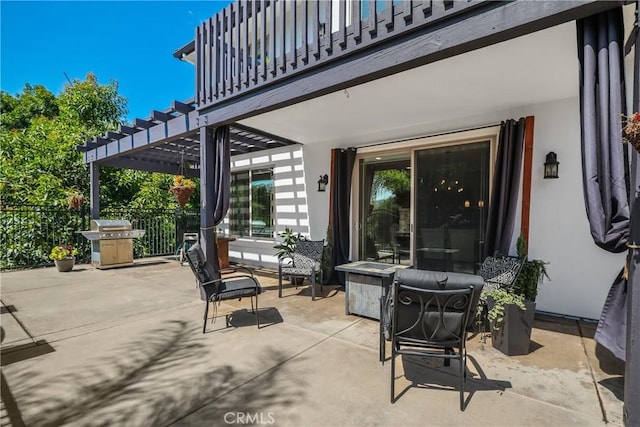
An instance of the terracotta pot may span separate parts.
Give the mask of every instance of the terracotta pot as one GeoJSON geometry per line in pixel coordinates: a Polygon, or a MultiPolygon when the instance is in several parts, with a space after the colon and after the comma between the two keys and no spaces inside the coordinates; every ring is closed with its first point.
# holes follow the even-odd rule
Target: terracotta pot
{"type": "Polygon", "coordinates": [[[69,257],[71,258],[67,258],[59,260],[54,260],[55,265],[58,271],[61,272],[68,272],[72,270],[75,264],[75,257],[69,257]]]}

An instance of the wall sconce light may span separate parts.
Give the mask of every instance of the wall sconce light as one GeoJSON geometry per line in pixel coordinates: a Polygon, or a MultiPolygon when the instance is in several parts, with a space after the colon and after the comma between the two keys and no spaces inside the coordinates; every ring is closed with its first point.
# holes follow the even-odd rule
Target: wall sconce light
{"type": "Polygon", "coordinates": [[[546,160],[544,164],[544,179],[558,178],[558,167],[559,163],[557,160],[557,155],[553,152],[549,152],[546,157],[546,160]]]}
{"type": "Polygon", "coordinates": [[[328,180],[329,178],[327,174],[323,175],[321,175],[318,181],[317,180],[318,186],[318,192],[324,192],[328,183],[328,180]]]}
{"type": "Polygon", "coordinates": [[[464,202],[464,206],[465,208],[469,208],[470,206],[470,202],[469,200],[465,200],[464,202]]]}

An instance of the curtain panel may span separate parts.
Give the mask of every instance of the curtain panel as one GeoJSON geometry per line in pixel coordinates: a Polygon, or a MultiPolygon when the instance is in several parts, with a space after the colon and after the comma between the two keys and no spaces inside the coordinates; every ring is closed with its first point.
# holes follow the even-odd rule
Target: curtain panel
{"type": "MultiPolygon", "coordinates": [[[[580,93],[583,188],[586,211],[594,244],[607,251],[617,253],[627,250],[630,220],[628,177],[628,161],[622,141],[622,116],[625,111],[625,97],[623,57],[624,30],[622,8],[617,8],[577,21],[578,51],[580,66],[580,93]]],[[[611,351],[618,358],[625,360],[627,280],[619,273],[611,286],[603,308],[595,336],[596,341],[611,351]]]]}
{"type": "Polygon", "coordinates": [[[330,214],[329,221],[331,242],[331,255],[330,259],[331,275],[329,279],[332,282],[338,282],[344,285],[345,281],[344,273],[335,271],[335,266],[349,262],[350,242],[350,235],[351,231],[350,222],[350,209],[351,187],[352,175],[355,162],[356,150],[352,148],[346,149],[333,149],[331,155],[332,160],[330,186],[330,214]]]}
{"type": "Polygon", "coordinates": [[[511,119],[501,123],[497,155],[493,181],[492,193],[488,211],[487,226],[485,237],[484,256],[490,256],[496,253],[508,254],[512,239],[516,216],[519,189],[524,149],[524,141],[525,119],[521,118],[517,121],[511,119]]]}

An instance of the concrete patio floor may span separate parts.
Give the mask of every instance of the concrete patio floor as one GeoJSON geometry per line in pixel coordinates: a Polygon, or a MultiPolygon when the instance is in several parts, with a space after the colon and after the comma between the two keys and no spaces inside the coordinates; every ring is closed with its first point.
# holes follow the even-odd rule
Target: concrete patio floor
{"type": "Polygon", "coordinates": [[[231,327],[225,328],[224,317],[207,326],[207,334],[201,334],[203,308],[189,268],[167,258],[140,259],[134,267],[100,271],[87,265],[77,265],[71,273],[59,273],[53,268],[3,272],[2,279],[2,425],[52,426],[65,425],[109,426],[118,425],[147,426],[171,425],[188,426],[255,425],[310,426],[388,426],[407,425],[536,426],[551,425],[574,426],[622,425],[623,364],[593,342],[595,324],[537,315],[530,355],[509,358],[475,336],[470,337],[465,412],[459,410],[455,361],[449,368],[415,359],[400,360],[396,381],[397,402],[390,404],[390,363],[378,363],[378,321],[344,314],[344,293],[337,286],[325,286],[320,298],[312,303],[309,287],[287,288],[282,299],[277,298],[277,272],[256,270],[265,292],[260,298],[261,329],[257,328],[248,300],[225,302],[218,309],[218,315],[232,312],[231,327]]]}

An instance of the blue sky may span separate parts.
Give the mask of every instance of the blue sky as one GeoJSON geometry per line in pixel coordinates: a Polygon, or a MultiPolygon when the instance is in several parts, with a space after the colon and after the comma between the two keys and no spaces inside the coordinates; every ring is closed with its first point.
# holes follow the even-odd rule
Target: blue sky
{"type": "Polygon", "coordinates": [[[193,39],[196,26],[226,5],[228,1],[12,1],[0,0],[0,89],[14,95],[21,92],[26,83],[44,85],[57,96],[67,81],[64,72],[72,79],[83,79],[88,72],[93,72],[101,83],[105,84],[113,80],[119,83],[119,93],[127,98],[129,111],[127,119],[146,118],[152,109],[163,110],[169,107],[172,100],[186,100],[194,95],[194,67],[173,57],[173,52],[193,39]]]}

